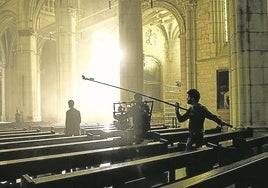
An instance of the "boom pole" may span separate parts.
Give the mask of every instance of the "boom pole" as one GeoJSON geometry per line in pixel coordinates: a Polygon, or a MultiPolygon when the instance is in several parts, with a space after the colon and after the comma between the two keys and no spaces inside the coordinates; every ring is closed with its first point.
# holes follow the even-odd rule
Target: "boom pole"
{"type": "MultiPolygon", "coordinates": [[[[83,75],[82,74],[82,79],[94,82],[100,84],[112,87],[126,91],[133,93],[138,94],[145,97],[152,99],[156,101],[161,102],[174,107],[177,107],[176,104],[173,104],[166,101],[164,101],[160,99],[146,95],[132,90],[127,89],[120,87],[105,83],[97,81],[93,78],[87,78],[83,75]]],[[[180,107],[179,107],[180,109],[187,110],[186,108],[180,107]]]]}

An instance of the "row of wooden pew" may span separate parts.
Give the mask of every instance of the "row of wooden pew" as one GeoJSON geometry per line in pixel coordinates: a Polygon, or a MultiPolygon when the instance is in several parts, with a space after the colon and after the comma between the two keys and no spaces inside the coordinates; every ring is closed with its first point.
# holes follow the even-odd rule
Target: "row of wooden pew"
{"type": "MultiPolygon", "coordinates": [[[[115,130],[111,131],[103,130],[99,130],[85,135],[69,137],[53,132],[46,132],[29,130],[20,133],[11,131],[6,131],[0,132],[0,183],[0,187],[5,187],[42,188],[40,187],[52,188],[67,187],[65,188],[102,187],[112,186],[115,187],[157,187],[168,186],[181,187],[194,186],[201,181],[208,182],[212,182],[212,184],[203,183],[205,188],[208,185],[214,185],[220,182],[219,179],[228,179],[227,183],[221,184],[225,186],[237,183],[231,175],[235,173],[237,177],[244,176],[246,169],[254,172],[267,166],[267,153],[264,148],[267,143],[268,137],[264,135],[259,137],[253,137],[253,130],[249,128],[224,132],[214,129],[206,130],[204,147],[190,152],[185,152],[183,145],[188,134],[187,130],[180,128],[171,129],[167,128],[160,128],[149,131],[147,140],[143,143],[135,145],[125,145],[121,137],[124,133],[115,130]],[[178,177],[177,173],[178,169],[186,169],[186,173],[185,177],[178,177]],[[228,140],[233,140],[228,142],[229,145],[223,146],[220,144],[228,140]],[[249,154],[242,151],[248,151],[253,151],[249,154]],[[207,178],[201,176],[205,173],[207,178]],[[36,137],[39,132],[39,138],[36,137]]],[[[255,186],[259,182],[265,183],[262,176],[258,175],[259,176],[252,181],[255,186]]],[[[237,179],[241,185],[243,178],[237,179]]]]}

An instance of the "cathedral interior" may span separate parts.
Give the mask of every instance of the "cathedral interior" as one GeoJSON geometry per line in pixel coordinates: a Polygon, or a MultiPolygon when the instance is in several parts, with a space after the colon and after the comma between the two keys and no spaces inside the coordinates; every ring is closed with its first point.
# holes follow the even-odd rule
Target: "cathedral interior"
{"type": "MultiPolygon", "coordinates": [[[[267,0],[254,1],[234,0],[102,0],[0,0],[1,37],[0,54],[1,85],[0,110],[2,122],[15,122],[15,113],[18,112],[23,122],[44,122],[54,124],[63,124],[65,112],[68,108],[67,101],[72,98],[75,102],[75,107],[81,111],[83,123],[112,123],[113,103],[120,101],[133,101],[133,93],[101,85],[83,80],[81,76],[93,78],[98,81],[128,89],[172,103],[179,102],[181,106],[187,107],[186,98],[186,91],[192,88],[198,89],[201,94],[201,103],[224,120],[238,127],[246,127],[267,128],[268,122],[267,112],[268,108],[267,93],[268,74],[267,57],[267,0]]],[[[177,124],[172,106],[155,101],[152,117],[152,123],[177,124]]],[[[210,126],[211,122],[207,121],[206,125],[210,126]]]]}
{"type": "MultiPolygon", "coordinates": [[[[155,187],[253,188],[268,187],[267,177],[268,159],[268,0],[0,0],[0,180],[0,187],[11,188],[40,188],[137,187],[148,188],[155,187]],[[142,104],[149,105],[150,121],[139,125],[143,130],[146,125],[146,132],[119,129],[115,120],[118,115],[123,115],[123,110],[133,104],[137,106],[136,93],[142,104]],[[187,92],[191,89],[196,89],[201,93],[200,103],[211,112],[202,129],[197,134],[189,129],[191,120],[179,123],[178,106],[179,102],[181,114],[186,111],[192,113],[195,106],[188,102],[187,92]],[[76,117],[68,118],[69,124],[78,124],[77,134],[67,133],[67,113],[74,105],[76,117]],[[145,137],[138,141],[131,141],[141,135],[145,137]],[[224,122],[226,127],[216,126],[224,122]]],[[[196,123],[202,126],[203,122],[199,119],[196,123]]]]}

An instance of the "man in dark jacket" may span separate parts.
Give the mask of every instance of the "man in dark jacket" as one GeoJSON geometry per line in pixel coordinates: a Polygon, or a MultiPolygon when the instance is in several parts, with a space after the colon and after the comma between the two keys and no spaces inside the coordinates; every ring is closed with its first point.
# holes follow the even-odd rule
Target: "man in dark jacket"
{"type": "Polygon", "coordinates": [[[74,102],[73,100],[69,100],[68,103],[70,109],[66,112],[66,119],[65,124],[66,128],[65,133],[67,136],[73,136],[80,135],[80,129],[81,117],[80,112],[76,109],[74,107],[74,102]]]}

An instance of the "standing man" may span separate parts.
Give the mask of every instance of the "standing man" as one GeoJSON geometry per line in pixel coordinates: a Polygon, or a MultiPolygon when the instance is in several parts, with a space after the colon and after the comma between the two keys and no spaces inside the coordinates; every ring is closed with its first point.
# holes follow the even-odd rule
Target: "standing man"
{"type": "Polygon", "coordinates": [[[188,124],[189,132],[189,136],[186,143],[186,151],[188,151],[192,149],[194,144],[196,148],[197,148],[202,146],[203,142],[204,130],[204,122],[205,118],[207,118],[215,122],[222,127],[225,123],[215,115],[210,112],[207,108],[199,103],[200,95],[200,93],[195,89],[191,89],[187,92],[188,96],[187,99],[187,103],[191,105],[191,107],[187,110],[185,114],[181,115],[179,109],[179,103],[176,103],[175,111],[177,118],[179,122],[183,122],[189,119],[189,126],[188,124]]]}
{"type": "Polygon", "coordinates": [[[80,135],[80,129],[81,117],[80,112],[76,109],[74,107],[74,102],[73,100],[69,100],[68,103],[69,109],[66,113],[66,117],[65,126],[66,127],[65,132],[66,136],[75,136],[80,135]]]}

